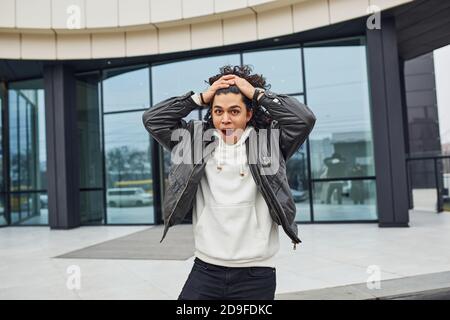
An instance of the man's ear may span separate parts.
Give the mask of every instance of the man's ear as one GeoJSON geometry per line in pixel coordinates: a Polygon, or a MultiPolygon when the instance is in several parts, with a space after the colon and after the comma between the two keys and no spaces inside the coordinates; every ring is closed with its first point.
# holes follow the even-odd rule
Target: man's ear
{"type": "Polygon", "coordinates": [[[247,109],[246,121],[249,122],[253,115],[253,110],[251,109],[247,109]]]}

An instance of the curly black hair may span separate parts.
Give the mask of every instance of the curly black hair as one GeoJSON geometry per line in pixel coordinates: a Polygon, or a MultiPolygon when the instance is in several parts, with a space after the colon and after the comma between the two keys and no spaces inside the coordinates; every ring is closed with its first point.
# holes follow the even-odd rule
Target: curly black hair
{"type": "MultiPolygon", "coordinates": [[[[233,85],[226,88],[222,88],[216,91],[215,95],[230,93],[242,94],[244,104],[245,104],[248,110],[252,110],[254,111],[252,117],[249,121],[248,124],[252,125],[256,130],[268,127],[272,122],[272,118],[269,112],[263,106],[258,106],[253,109],[252,100],[248,98],[241,92],[237,86],[233,85]]],[[[211,85],[221,77],[228,74],[234,74],[248,81],[252,86],[265,89],[269,89],[271,85],[266,84],[266,80],[262,75],[256,74],[252,74],[252,67],[249,65],[238,66],[226,65],[220,68],[220,73],[214,76],[210,77],[206,83],[211,85]]],[[[211,108],[209,108],[203,120],[206,121],[208,127],[214,127],[212,119],[211,108]]]]}

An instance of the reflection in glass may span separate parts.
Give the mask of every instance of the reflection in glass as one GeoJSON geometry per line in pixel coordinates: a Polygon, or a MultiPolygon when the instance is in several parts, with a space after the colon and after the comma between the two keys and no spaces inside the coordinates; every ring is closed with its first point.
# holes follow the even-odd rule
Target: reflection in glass
{"type": "Polygon", "coordinates": [[[46,193],[24,193],[10,193],[10,213],[11,225],[48,225],[48,198],[46,193]]]}
{"type": "Polygon", "coordinates": [[[312,174],[313,178],[343,178],[357,174],[361,176],[375,176],[371,126],[365,45],[357,39],[351,43],[333,43],[308,46],[304,48],[306,85],[308,104],[315,114],[317,119],[316,124],[309,138],[311,147],[312,174]]]}
{"type": "Polygon", "coordinates": [[[301,56],[300,48],[288,48],[284,49],[277,49],[243,53],[243,63],[253,65],[253,72],[263,75],[271,86],[270,88],[273,92],[287,94],[295,94],[303,92],[303,88],[301,56]]]}
{"type": "Polygon", "coordinates": [[[450,158],[444,158],[446,159],[442,159],[442,170],[440,171],[442,174],[442,204],[443,210],[449,212],[450,210],[450,162],[450,158]]]}
{"type": "Polygon", "coordinates": [[[99,84],[100,74],[96,72],[77,76],[76,89],[77,98],[78,132],[80,147],[79,159],[80,163],[80,215],[82,224],[88,224],[103,223],[103,218],[104,202],[102,190],[88,191],[82,189],[93,188],[103,189],[103,163],[101,141],[101,116],[99,100],[99,84]]]}
{"type": "Polygon", "coordinates": [[[107,191],[106,195],[107,211],[107,224],[128,223],[154,223],[153,208],[153,182],[151,172],[151,151],[150,138],[143,129],[141,125],[135,125],[142,123],[142,112],[131,112],[127,113],[109,114],[104,115],[105,152],[106,172],[106,183],[107,191]]]}
{"type": "Polygon", "coordinates": [[[135,70],[128,68],[124,68],[104,71],[103,90],[103,104],[104,112],[149,108],[150,103],[149,92],[149,71],[148,67],[136,67],[140,69],[135,70]]]}
{"type": "Polygon", "coordinates": [[[9,93],[9,124],[10,146],[10,191],[16,193],[11,195],[11,223],[20,224],[39,223],[44,224],[48,224],[48,217],[46,210],[42,211],[40,207],[40,198],[46,197],[46,194],[32,193],[23,193],[23,191],[47,190],[46,171],[46,149],[44,95],[43,84],[42,80],[27,81],[11,83],[9,93]]]}
{"type": "Polygon", "coordinates": [[[81,223],[85,225],[98,225],[104,223],[104,207],[103,190],[85,191],[81,190],[80,193],[80,209],[81,223]]]}
{"type": "Polygon", "coordinates": [[[359,220],[377,220],[375,180],[338,180],[340,181],[313,182],[314,221],[336,221],[359,220]]]}
{"type": "Polygon", "coordinates": [[[99,75],[98,73],[77,76],[77,103],[78,125],[78,134],[80,141],[80,188],[100,188],[103,186],[102,177],[102,170],[101,135],[100,116],[101,116],[98,99],[99,85],[98,87],[99,75]]]}
{"type": "Polygon", "coordinates": [[[286,163],[286,172],[288,181],[291,191],[297,210],[296,221],[310,221],[310,207],[309,186],[308,179],[307,156],[306,142],[299,149],[286,163]]]}

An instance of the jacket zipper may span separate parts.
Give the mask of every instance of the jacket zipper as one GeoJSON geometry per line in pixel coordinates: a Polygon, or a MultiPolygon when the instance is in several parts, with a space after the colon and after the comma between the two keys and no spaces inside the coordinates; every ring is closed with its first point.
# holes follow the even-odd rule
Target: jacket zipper
{"type": "MultiPolygon", "coordinates": [[[[293,250],[296,250],[296,244],[301,242],[295,234],[291,231],[289,227],[286,227],[286,229],[282,222],[281,224],[282,226],[285,231],[290,237],[294,245],[293,246],[293,250]],[[299,240],[300,242],[296,241],[299,240]]],[[[277,200],[273,200],[275,201],[271,201],[278,207],[280,207],[280,206],[277,200]]],[[[275,199],[276,199],[273,195],[272,193],[272,198],[275,199]]],[[[280,216],[280,221],[284,221],[283,220],[280,216]]],[[[261,178],[263,179],[262,176],[261,178]]],[[[270,188],[269,189],[270,191],[270,188]]]]}
{"type": "MultiPolygon", "coordinates": [[[[294,235],[290,230],[286,230],[285,226],[283,224],[281,217],[278,217],[277,215],[277,221],[278,219],[280,223],[285,231],[289,236],[291,239],[293,243],[293,250],[296,250],[296,246],[297,244],[296,240],[297,236],[294,235]]],[[[250,171],[251,169],[252,174],[254,174],[254,171],[252,166],[250,166],[250,171]]],[[[262,182],[261,188],[264,188],[263,184],[262,182]]],[[[263,180],[262,176],[260,176],[261,181],[263,180]]],[[[277,212],[276,209],[275,212],[277,212]]],[[[271,201],[274,202],[276,201],[271,201]]],[[[273,196],[272,198],[274,198],[273,196]]]]}
{"type": "MultiPolygon", "coordinates": [[[[271,210],[269,210],[269,212],[273,219],[275,216],[275,219],[273,220],[275,220],[281,224],[281,220],[280,219],[277,215],[273,216],[271,213],[271,210]]],[[[256,184],[259,188],[262,188],[259,181],[255,181],[258,179],[254,179],[256,184]]],[[[248,166],[250,167],[250,170],[253,176],[255,176],[254,170],[252,166],[248,166]]]]}
{"type": "MultiPolygon", "coordinates": [[[[174,213],[175,209],[176,209],[179,202],[184,193],[185,192],[193,174],[197,166],[202,165],[200,164],[194,164],[194,166],[189,176],[188,181],[186,185],[181,193],[180,197],[178,198],[173,210],[172,211],[169,216],[167,220],[167,226],[165,223],[165,228],[164,230],[162,240],[161,238],[160,243],[162,242],[166,235],[167,231],[169,227],[169,223],[171,218],[174,213]]],[[[206,166],[206,163],[205,164],[206,166]]]]}

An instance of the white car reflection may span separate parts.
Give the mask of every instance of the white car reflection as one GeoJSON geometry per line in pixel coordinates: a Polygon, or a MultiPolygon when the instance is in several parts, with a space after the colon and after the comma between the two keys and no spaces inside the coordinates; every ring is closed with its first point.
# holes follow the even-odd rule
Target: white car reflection
{"type": "Polygon", "coordinates": [[[113,207],[136,206],[142,206],[149,205],[153,203],[153,196],[147,193],[141,188],[112,188],[107,190],[107,202],[108,206],[113,207]]]}

